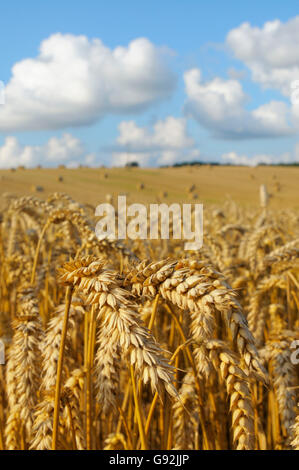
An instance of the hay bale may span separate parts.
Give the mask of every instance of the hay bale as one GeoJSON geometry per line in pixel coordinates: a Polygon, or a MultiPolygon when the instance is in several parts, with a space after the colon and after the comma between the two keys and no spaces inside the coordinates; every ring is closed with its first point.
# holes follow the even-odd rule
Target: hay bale
{"type": "Polygon", "coordinates": [[[187,191],[190,193],[194,192],[196,188],[195,184],[193,184],[187,188],[187,191]]]}
{"type": "Polygon", "coordinates": [[[41,186],[37,185],[32,185],[31,187],[31,191],[34,192],[43,192],[44,190],[45,189],[41,186]]]}

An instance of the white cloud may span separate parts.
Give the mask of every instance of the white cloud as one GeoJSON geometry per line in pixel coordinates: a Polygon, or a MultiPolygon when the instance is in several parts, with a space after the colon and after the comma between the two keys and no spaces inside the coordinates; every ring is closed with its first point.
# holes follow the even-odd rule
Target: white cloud
{"type": "Polygon", "coordinates": [[[293,134],[294,130],[289,124],[289,108],[284,102],[274,101],[261,106],[252,111],[245,110],[245,105],[248,99],[242,88],[238,80],[232,79],[225,80],[221,78],[217,77],[210,81],[205,83],[201,82],[201,74],[200,70],[195,68],[185,72],[184,77],[188,99],[185,105],[185,112],[187,116],[195,119],[212,131],[216,135],[223,137],[236,138],[282,136],[293,134]]]}
{"type": "Polygon", "coordinates": [[[221,157],[222,163],[228,163],[236,165],[255,166],[259,164],[270,164],[285,163],[289,163],[299,161],[299,157],[293,156],[288,152],[279,155],[263,154],[256,154],[252,156],[245,155],[241,155],[237,153],[232,151],[224,154],[221,157]]]}
{"type": "Polygon", "coordinates": [[[246,70],[240,70],[233,68],[235,67],[230,67],[227,71],[228,76],[232,79],[238,80],[242,80],[242,79],[246,78],[247,74],[246,70]]]}
{"type": "Polygon", "coordinates": [[[295,161],[298,162],[299,162],[299,144],[298,142],[295,146],[295,153],[294,151],[295,157],[295,161]]]}
{"type": "Polygon", "coordinates": [[[118,127],[119,131],[119,135],[116,142],[120,145],[136,148],[137,147],[145,150],[149,148],[151,149],[156,147],[168,149],[169,148],[178,149],[176,148],[192,147],[194,143],[193,139],[187,135],[186,122],[185,118],[175,118],[170,116],[163,120],[158,120],[153,126],[152,132],[149,128],[141,128],[133,121],[124,121],[120,123],[118,127]]]}
{"type": "Polygon", "coordinates": [[[54,164],[62,163],[74,166],[79,160],[83,158],[85,151],[84,147],[80,140],[71,135],[66,133],[60,138],[52,137],[46,144],[39,146],[31,146],[29,145],[23,146],[18,142],[17,138],[12,136],[6,137],[4,144],[0,148],[0,168],[8,168],[15,167],[20,165],[30,167],[40,164],[50,166],[54,164]]]}
{"type": "Polygon", "coordinates": [[[69,134],[65,133],[60,139],[55,137],[50,138],[48,142],[41,148],[47,160],[55,163],[60,162],[68,161],[70,157],[75,158],[80,158],[84,152],[84,148],[81,142],[76,138],[69,134]]]}
{"type": "Polygon", "coordinates": [[[188,159],[192,160],[199,157],[199,150],[195,148],[195,141],[187,134],[187,124],[185,118],[176,118],[169,116],[164,120],[160,120],[155,123],[151,129],[147,127],[140,127],[133,121],[124,121],[119,124],[119,135],[116,141],[117,147],[117,151],[113,152],[113,163],[116,165],[123,165],[130,162],[135,161],[144,166],[151,161],[154,161],[160,165],[172,164],[178,161],[182,161],[188,159]]]}
{"type": "Polygon", "coordinates": [[[288,106],[284,102],[274,101],[270,101],[270,102],[260,106],[251,112],[252,119],[255,125],[261,126],[261,132],[271,135],[285,135],[292,134],[293,130],[288,123],[288,119],[290,115],[288,106]]]}
{"type": "Polygon", "coordinates": [[[85,163],[88,165],[93,166],[96,162],[96,154],[94,153],[90,153],[85,156],[85,163]]]}
{"type": "Polygon", "coordinates": [[[248,23],[244,23],[229,32],[226,39],[226,43],[237,58],[247,65],[252,74],[252,79],[267,88],[272,88],[280,90],[285,96],[290,96],[292,81],[299,79],[299,15],[284,23],[278,20],[266,22],[262,28],[252,26],[248,23]]]}
{"type": "Polygon", "coordinates": [[[201,71],[195,68],[187,71],[184,75],[187,95],[189,99],[194,101],[197,105],[198,109],[201,109],[204,115],[214,121],[222,120],[225,113],[229,111],[230,115],[233,116],[240,113],[241,106],[246,102],[246,97],[239,82],[236,80],[224,80],[220,78],[216,78],[204,84],[201,81],[201,71]]]}
{"type": "Polygon", "coordinates": [[[146,166],[151,158],[151,154],[148,152],[113,152],[112,157],[112,164],[119,167],[124,166],[129,163],[136,162],[141,166],[146,166]]]}
{"type": "Polygon", "coordinates": [[[167,98],[173,92],[176,80],[165,59],[165,48],[158,48],[145,38],[134,39],[127,47],[119,46],[112,50],[107,47],[98,39],[90,40],[86,37],[59,33],[51,36],[41,43],[38,57],[20,61],[13,66],[11,78],[5,89],[6,104],[0,108],[0,131],[7,132],[22,130],[55,129],[88,124],[92,123],[109,113],[126,113],[140,111],[157,101],[167,98]]]}

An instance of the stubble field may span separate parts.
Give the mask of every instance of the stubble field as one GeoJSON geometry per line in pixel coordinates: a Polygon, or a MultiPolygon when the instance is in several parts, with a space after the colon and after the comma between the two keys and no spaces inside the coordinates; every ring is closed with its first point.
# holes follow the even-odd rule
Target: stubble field
{"type": "Polygon", "coordinates": [[[194,199],[205,204],[223,204],[226,199],[230,198],[240,205],[257,207],[259,203],[259,188],[260,184],[266,184],[269,192],[272,196],[270,206],[274,208],[299,208],[298,194],[299,168],[277,167],[270,167],[262,166],[253,168],[228,166],[204,166],[197,167],[167,168],[160,169],[122,168],[98,168],[60,169],[0,170],[0,195],[7,192],[20,196],[34,194],[38,185],[43,188],[43,193],[38,193],[39,197],[44,198],[55,192],[63,192],[68,194],[77,201],[95,206],[100,203],[107,194],[115,195],[126,192],[128,200],[150,203],[158,199],[178,203],[194,199]],[[192,194],[188,191],[194,183],[195,188],[192,194]],[[144,189],[139,188],[143,183],[144,189]]]}

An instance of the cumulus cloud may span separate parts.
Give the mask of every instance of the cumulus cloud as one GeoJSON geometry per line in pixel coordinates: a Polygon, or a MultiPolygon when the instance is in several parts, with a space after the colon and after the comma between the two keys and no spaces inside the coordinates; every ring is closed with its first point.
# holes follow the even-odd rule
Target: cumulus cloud
{"type": "Polygon", "coordinates": [[[69,134],[65,133],[60,138],[54,137],[50,138],[44,145],[38,146],[33,146],[27,145],[23,146],[18,142],[17,138],[12,136],[6,137],[4,144],[0,148],[0,168],[9,168],[21,165],[27,167],[31,167],[40,164],[47,165],[49,166],[63,163],[69,166],[73,166],[83,159],[85,151],[84,147],[80,140],[69,134]]]}
{"type": "Polygon", "coordinates": [[[238,80],[242,80],[242,79],[246,78],[247,74],[246,70],[240,70],[233,68],[235,67],[230,67],[227,71],[228,76],[232,79],[238,80]]]}
{"type": "Polygon", "coordinates": [[[287,152],[279,155],[265,154],[257,154],[250,156],[243,154],[239,154],[233,151],[226,153],[221,156],[222,163],[229,163],[235,165],[255,166],[261,164],[266,164],[289,163],[299,161],[299,151],[296,157],[296,149],[295,154],[291,156],[291,153],[287,152]]]}
{"type": "Polygon", "coordinates": [[[299,16],[297,16],[284,23],[279,20],[270,21],[265,23],[261,28],[252,26],[247,22],[232,30],[227,34],[226,43],[235,56],[245,64],[250,70],[252,74],[252,79],[267,88],[272,88],[280,90],[286,96],[290,96],[291,90],[291,83],[299,78],[299,57],[298,53],[299,45],[299,16]]]}
{"type": "Polygon", "coordinates": [[[185,112],[187,116],[195,119],[210,130],[217,136],[231,138],[266,137],[275,137],[289,135],[295,132],[289,123],[290,117],[290,111],[288,106],[282,101],[272,101],[251,111],[246,110],[245,106],[248,100],[239,81],[235,79],[231,79],[225,80],[221,78],[217,77],[210,81],[203,83],[201,79],[201,71],[196,68],[186,71],[184,76],[187,98],[185,105],[185,112]]]}
{"type": "Polygon", "coordinates": [[[39,56],[20,61],[13,66],[11,78],[5,89],[6,104],[0,108],[0,131],[5,132],[24,130],[55,129],[89,124],[110,113],[129,113],[143,110],[155,102],[169,97],[174,90],[176,79],[165,58],[168,50],[154,46],[147,38],[134,39],[127,47],[120,46],[110,50],[98,39],[89,40],[86,36],[79,36],[58,33],[41,42],[39,56]]]}
{"type": "Polygon", "coordinates": [[[149,163],[151,156],[152,155],[148,152],[128,152],[121,151],[117,152],[113,152],[112,157],[112,164],[119,167],[125,166],[126,164],[136,162],[141,166],[145,166],[149,163]]]}
{"type": "Polygon", "coordinates": [[[124,121],[120,123],[118,128],[119,132],[116,142],[117,149],[113,153],[113,163],[116,165],[123,165],[130,162],[135,161],[142,165],[146,165],[150,162],[154,162],[160,165],[165,165],[189,159],[192,160],[199,157],[199,150],[196,149],[194,139],[189,136],[187,132],[187,124],[185,118],[175,118],[170,116],[163,120],[158,120],[151,128],[138,126],[135,121],[124,121]]]}
{"type": "Polygon", "coordinates": [[[174,149],[188,147],[192,147],[194,143],[193,139],[187,135],[186,122],[185,118],[175,118],[170,116],[163,120],[159,120],[153,125],[153,129],[139,127],[134,121],[123,121],[118,125],[119,135],[116,142],[120,145],[135,148],[137,147],[144,150],[156,148],[174,149]]]}

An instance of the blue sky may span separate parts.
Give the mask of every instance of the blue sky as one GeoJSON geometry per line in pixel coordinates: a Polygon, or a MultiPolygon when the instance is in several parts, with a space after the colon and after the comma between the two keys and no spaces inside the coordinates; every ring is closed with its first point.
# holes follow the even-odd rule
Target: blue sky
{"type": "Polygon", "coordinates": [[[291,102],[291,85],[299,76],[299,22],[297,1],[253,1],[245,4],[237,1],[135,1],[52,1],[12,1],[1,5],[0,36],[1,51],[0,78],[5,84],[5,104],[0,106],[0,168],[20,164],[31,166],[40,163],[49,166],[64,163],[74,167],[77,163],[122,165],[128,161],[138,160],[142,165],[158,165],[193,159],[255,164],[261,161],[291,161],[299,159],[297,140],[299,125],[299,104],[291,102]],[[119,56],[114,52],[120,45],[123,49],[119,56]],[[101,41],[101,45],[91,42],[95,37],[101,41]],[[43,42],[45,52],[40,55],[40,47],[43,42]]]}

